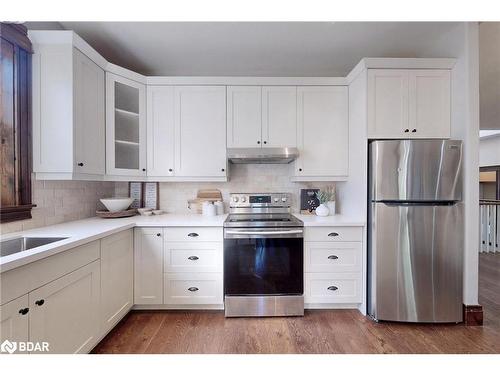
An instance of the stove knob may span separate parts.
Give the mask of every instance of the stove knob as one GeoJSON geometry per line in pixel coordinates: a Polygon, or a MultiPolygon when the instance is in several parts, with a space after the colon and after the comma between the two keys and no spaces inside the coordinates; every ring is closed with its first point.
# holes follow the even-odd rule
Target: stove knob
{"type": "Polygon", "coordinates": [[[233,202],[238,202],[239,200],[240,199],[236,196],[233,197],[233,202]]]}
{"type": "Polygon", "coordinates": [[[285,196],[284,196],[281,198],[282,202],[286,202],[287,201],[287,197],[285,196]]]}
{"type": "Polygon", "coordinates": [[[241,201],[244,202],[246,202],[246,198],[244,195],[242,198],[241,196],[241,201]]]}
{"type": "Polygon", "coordinates": [[[277,198],[276,196],[274,199],[274,202],[278,202],[279,200],[278,196],[277,198]]]}

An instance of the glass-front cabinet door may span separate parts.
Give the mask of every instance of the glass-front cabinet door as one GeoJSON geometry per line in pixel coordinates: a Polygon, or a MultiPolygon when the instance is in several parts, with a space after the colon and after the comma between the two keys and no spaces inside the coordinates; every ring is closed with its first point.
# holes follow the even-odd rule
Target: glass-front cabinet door
{"type": "Polygon", "coordinates": [[[110,73],[106,73],[107,88],[106,93],[107,102],[106,141],[106,170],[107,175],[126,176],[146,176],[146,94],[145,85],[129,79],[110,73]]]}

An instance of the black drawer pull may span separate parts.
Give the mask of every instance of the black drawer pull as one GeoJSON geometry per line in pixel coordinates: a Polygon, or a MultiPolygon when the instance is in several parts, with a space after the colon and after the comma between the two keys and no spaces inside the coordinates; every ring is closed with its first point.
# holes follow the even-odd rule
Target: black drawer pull
{"type": "Polygon", "coordinates": [[[330,259],[334,260],[338,259],[338,256],[334,255],[330,255],[329,257],[328,255],[328,259],[330,259]]]}
{"type": "Polygon", "coordinates": [[[42,299],[35,302],[35,304],[39,306],[42,306],[44,303],[44,299],[42,299]]]}
{"type": "Polygon", "coordinates": [[[335,237],[339,236],[339,234],[335,232],[332,232],[327,235],[330,237],[335,237]]]}
{"type": "Polygon", "coordinates": [[[407,133],[409,132],[409,129],[405,129],[404,132],[407,133]]]}
{"type": "Polygon", "coordinates": [[[189,232],[188,237],[198,237],[199,235],[200,234],[196,233],[192,232],[194,233],[190,233],[189,232]]]}
{"type": "Polygon", "coordinates": [[[199,290],[197,287],[190,287],[189,286],[188,291],[193,292],[195,292],[199,290]]]}
{"type": "Polygon", "coordinates": [[[339,290],[338,289],[338,287],[334,286],[330,286],[326,289],[333,291],[339,290]]]}
{"type": "Polygon", "coordinates": [[[77,164],[79,165],[77,166],[83,167],[84,165],[85,164],[81,162],[77,164]]]}
{"type": "Polygon", "coordinates": [[[159,233],[155,234],[159,237],[161,237],[161,233],[159,233]]]}
{"type": "Polygon", "coordinates": [[[188,259],[192,261],[195,261],[199,259],[199,257],[195,256],[189,256],[188,259]]]}
{"type": "Polygon", "coordinates": [[[29,308],[24,308],[19,310],[19,314],[24,315],[25,315],[29,312],[29,308]]]}

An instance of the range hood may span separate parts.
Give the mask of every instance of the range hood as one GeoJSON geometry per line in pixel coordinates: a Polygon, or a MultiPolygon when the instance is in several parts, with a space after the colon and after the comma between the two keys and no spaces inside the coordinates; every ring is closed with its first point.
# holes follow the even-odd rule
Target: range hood
{"type": "Polygon", "coordinates": [[[228,160],[235,164],[287,164],[295,160],[299,155],[298,149],[291,147],[286,147],[282,148],[230,148],[227,150],[228,160]]]}

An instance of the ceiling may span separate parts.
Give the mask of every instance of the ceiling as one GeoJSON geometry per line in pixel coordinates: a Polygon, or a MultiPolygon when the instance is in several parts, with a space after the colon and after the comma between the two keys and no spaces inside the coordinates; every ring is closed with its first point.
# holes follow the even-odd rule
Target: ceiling
{"type": "Polygon", "coordinates": [[[425,43],[450,30],[455,23],[414,23],[324,22],[274,22],[268,23],[250,22],[97,22],[28,22],[27,27],[33,29],[71,29],[81,36],[109,61],[146,75],[221,76],[345,76],[362,57],[429,57],[418,55],[425,43]]]}

